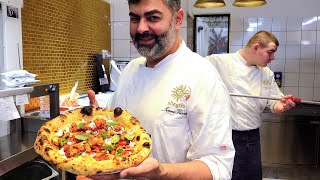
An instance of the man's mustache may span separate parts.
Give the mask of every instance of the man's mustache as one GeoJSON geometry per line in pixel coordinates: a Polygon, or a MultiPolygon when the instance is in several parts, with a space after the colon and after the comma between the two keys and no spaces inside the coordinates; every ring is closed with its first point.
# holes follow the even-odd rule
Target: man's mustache
{"type": "Polygon", "coordinates": [[[136,39],[139,40],[137,39],[148,38],[149,37],[154,38],[155,36],[155,34],[150,32],[145,32],[141,34],[139,33],[136,34],[136,39]]]}

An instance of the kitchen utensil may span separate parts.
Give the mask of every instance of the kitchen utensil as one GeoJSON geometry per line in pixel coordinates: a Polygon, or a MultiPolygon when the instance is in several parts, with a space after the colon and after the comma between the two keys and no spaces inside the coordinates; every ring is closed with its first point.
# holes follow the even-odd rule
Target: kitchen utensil
{"type": "MultiPolygon", "coordinates": [[[[280,97],[274,97],[258,96],[246,94],[228,93],[231,95],[229,96],[242,97],[255,98],[262,99],[277,100],[281,100],[284,98],[280,97]]],[[[292,97],[293,98],[289,98],[294,102],[296,103],[309,104],[316,105],[320,105],[320,102],[311,101],[301,100],[300,98],[292,97]]]]}

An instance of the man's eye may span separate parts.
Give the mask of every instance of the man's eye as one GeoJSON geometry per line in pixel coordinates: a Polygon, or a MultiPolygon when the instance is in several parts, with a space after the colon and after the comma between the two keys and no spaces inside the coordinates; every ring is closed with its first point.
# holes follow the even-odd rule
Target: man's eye
{"type": "Polygon", "coordinates": [[[136,17],[132,17],[131,16],[130,21],[134,22],[138,22],[139,20],[140,19],[136,17]]]}
{"type": "Polygon", "coordinates": [[[148,20],[151,21],[155,21],[159,20],[159,17],[155,16],[152,16],[148,17],[148,20]]]}

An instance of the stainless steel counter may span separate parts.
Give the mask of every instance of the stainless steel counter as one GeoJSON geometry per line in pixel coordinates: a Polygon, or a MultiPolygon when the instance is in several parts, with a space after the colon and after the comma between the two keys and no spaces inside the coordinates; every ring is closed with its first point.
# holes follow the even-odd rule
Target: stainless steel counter
{"type": "Polygon", "coordinates": [[[27,132],[21,133],[23,132],[18,131],[17,132],[1,137],[0,138],[0,176],[16,167],[37,157],[38,155],[34,150],[33,146],[37,133],[27,132]]]}
{"type": "Polygon", "coordinates": [[[320,165],[319,161],[320,153],[319,149],[320,145],[320,106],[299,104],[297,106],[286,112],[280,115],[272,113],[270,110],[265,110],[262,114],[262,125],[260,129],[262,161],[264,165],[269,166],[318,166],[320,165]]]}
{"type": "Polygon", "coordinates": [[[11,88],[0,90],[0,97],[4,97],[11,96],[15,95],[28,94],[33,91],[34,88],[32,87],[21,87],[19,88],[11,88]]]}

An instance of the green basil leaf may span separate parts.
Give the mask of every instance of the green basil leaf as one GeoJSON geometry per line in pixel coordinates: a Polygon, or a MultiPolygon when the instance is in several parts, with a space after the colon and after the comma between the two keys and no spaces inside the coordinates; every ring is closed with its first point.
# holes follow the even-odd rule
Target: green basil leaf
{"type": "Polygon", "coordinates": [[[118,156],[122,154],[123,150],[122,148],[118,148],[116,151],[116,155],[118,156]]]}
{"type": "Polygon", "coordinates": [[[77,129],[82,129],[84,124],[85,123],[80,123],[77,125],[77,129]]]}
{"type": "Polygon", "coordinates": [[[103,146],[104,149],[110,151],[114,149],[113,146],[109,145],[107,146],[103,146]]]}
{"type": "Polygon", "coordinates": [[[117,135],[114,135],[111,139],[111,143],[115,144],[116,143],[120,140],[120,136],[116,134],[117,135]]]}
{"type": "Polygon", "coordinates": [[[134,139],[133,138],[136,136],[133,134],[125,134],[125,138],[130,141],[134,139]]]}
{"type": "Polygon", "coordinates": [[[89,134],[85,133],[83,134],[76,134],[75,137],[76,139],[81,140],[87,140],[89,138],[89,134]]]}
{"type": "Polygon", "coordinates": [[[83,152],[80,152],[76,154],[75,157],[79,157],[83,152]]]}
{"type": "Polygon", "coordinates": [[[116,122],[112,121],[108,122],[107,123],[108,126],[113,126],[117,124],[116,122]]]}
{"type": "Polygon", "coordinates": [[[101,135],[103,138],[105,140],[107,136],[107,132],[105,131],[101,131],[101,135]]]}

